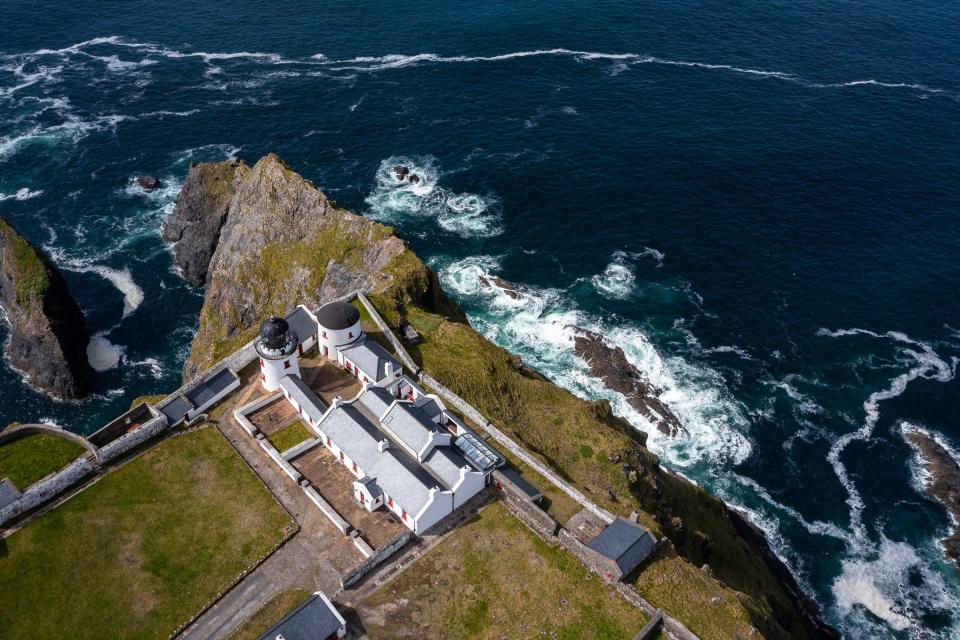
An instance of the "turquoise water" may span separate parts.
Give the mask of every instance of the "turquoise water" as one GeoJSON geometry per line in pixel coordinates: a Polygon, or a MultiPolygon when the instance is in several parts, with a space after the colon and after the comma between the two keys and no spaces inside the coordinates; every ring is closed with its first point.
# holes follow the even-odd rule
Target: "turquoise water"
{"type": "Polygon", "coordinates": [[[49,420],[86,434],[126,407],[135,395],[177,387],[203,294],[181,282],[158,232],[191,162],[277,153],[345,206],[392,224],[435,269],[477,328],[580,396],[610,398],[621,415],[646,428],[619,397],[606,391],[572,352],[570,324],[605,332],[656,383],[691,434],[682,441],[651,434],[651,445],[671,466],[748,512],[846,638],[960,638],[960,583],[937,543],[951,525],[945,511],[919,491],[924,473],[900,434],[904,428],[923,428],[958,447],[958,305],[960,76],[955,63],[960,14],[949,4],[931,2],[850,4],[802,1],[794,3],[475,3],[403,5],[286,3],[263,13],[250,8],[200,3],[5,3],[0,47],[0,212],[50,255],[64,272],[96,335],[97,395],[80,403],[56,403],[28,389],[6,364],[0,372],[0,420],[49,420]],[[394,184],[387,170],[402,160],[425,179],[415,190],[394,184]],[[520,287],[521,301],[483,285],[482,274],[496,274],[520,287]],[[144,194],[130,179],[143,172],[160,176],[164,189],[144,194]]]}

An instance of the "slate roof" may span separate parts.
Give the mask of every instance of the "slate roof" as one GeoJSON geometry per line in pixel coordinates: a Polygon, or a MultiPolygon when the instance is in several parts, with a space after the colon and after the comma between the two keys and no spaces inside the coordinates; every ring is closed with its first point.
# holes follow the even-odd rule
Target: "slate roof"
{"type": "Polygon", "coordinates": [[[0,480],[0,508],[2,508],[16,500],[20,496],[20,492],[10,479],[4,478],[0,480]]]}
{"type": "Polygon", "coordinates": [[[312,337],[316,336],[319,330],[317,322],[312,318],[307,310],[301,306],[298,306],[283,318],[288,322],[289,326],[297,335],[299,344],[312,337]]]}
{"type": "Polygon", "coordinates": [[[363,338],[345,347],[338,348],[344,355],[364,372],[373,376],[373,382],[377,382],[386,378],[386,364],[391,362],[394,372],[402,370],[398,361],[376,342],[367,338],[363,338]]]}
{"type": "Polygon", "coordinates": [[[450,489],[460,480],[461,467],[468,467],[469,471],[473,471],[466,459],[452,448],[447,446],[434,448],[424,461],[423,466],[429,470],[434,476],[442,482],[445,488],[450,489]]]}
{"type": "Polygon", "coordinates": [[[285,640],[315,640],[319,638],[327,638],[334,634],[343,624],[339,615],[319,594],[315,594],[300,605],[258,637],[258,640],[276,640],[281,637],[285,640]]]}
{"type": "Polygon", "coordinates": [[[320,420],[327,408],[324,404],[304,382],[298,376],[290,375],[286,375],[281,379],[280,384],[281,388],[286,391],[302,410],[302,414],[309,419],[312,424],[320,420]]]}
{"type": "Polygon", "coordinates": [[[381,419],[381,423],[403,444],[416,454],[420,452],[430,441],[434,433],[438,431],[436,424],[431,421],[427,415],[408,402],[397,402],[381,419]]]}
{"type": "Polygon", "coordinates": [[[590,543],[588,547],[607,558],[614,561],[623,574],[627,574],[644,560],[654,549],[656,542],[652,534],[646,529],[633,524],[621,518],[617,518],[600,532],[590,543]]]}
{"type": "Polygon", "coordinates": [[[365,474],[375,477],[381,488],[409,514],[415,516],[428,502],[430,489],[439,484],[412,459],[389,448],[381,452],[378,444],[386,437],[358,409],[346,403],[326,414],[319,426],[343,452],[361,468],[365,474]]]}
{"type": "Polygon", "coordinates": [[[343,302],[331,302],[319,308],[316,312],[316,316],[319,323],[322,327],[332,330],[344,330],[357,324],[360,320],[360,313],[353,305],[343,302]]]}
{"type": "Polygon", "coordinates": [[[442,413],[442,409],[438,402],[434,398],[430,398],[422,404],[418,405],[418,408],[422,410],[431,420],[435,420],[436,417],[442,413]]]}
{"type": "Polygon", "coordinates": [[[175,397],[165,404],[158,408],[168,419],[169,426],[174,426],[184,419],[184,416],[194,408],[182,395],[178,394],[175,397]]]}
{"type": "Polygon", "coordinates": [[[224,368],[211,376],[189,391],[184,395],[194,408],[202,407],[210,400],[233,384],[239,382],[239,378],[228,368],[224,368]]]}
{"type": "Polygon", "coordinates": [[[530,482],[515,469],[511,467],[503,467],[497,471],[508,481],[524,493],[528,500],[535,501],[543,496],[542,491],[530,482]]]}
{"type": "Polygon", "coordinates": [[[362,479],[357,481],[366,487],[373,499],[377,498],[384,493],[377,482],[376,478],[372,476],[367,476],[362,479]]]}
{"type": "Polygon", "coordinates": [[[386,389],[378,387],[370,387],[358,397],[358,401],[372,413],[375,417],[379,418],[397,398],[386,389]]]}

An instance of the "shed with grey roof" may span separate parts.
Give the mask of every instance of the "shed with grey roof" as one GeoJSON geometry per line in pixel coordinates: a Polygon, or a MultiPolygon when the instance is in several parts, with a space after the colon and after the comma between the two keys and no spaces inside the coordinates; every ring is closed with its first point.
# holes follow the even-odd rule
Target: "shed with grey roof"
{"type": "Polygon", "coordinates": [[[258,637],[258,640],[326,640],[334,638],[343,638],[346,634],[346,622],[327,597],[322,592],[317,592],[258,637]]]}
{"type": "Polygon", "coordinates": [[[497,482],[501,489],[508,484],[515,494],[530,502],[538,503],[544,496],[541,490],[529,481],[516,469],[512,467],[503,467],[493,472],[493,478],[497,482]]]}
{"type": "Polygon", "coordinates": [[[298,305],[289,313],[284,318],[288,324],[290,329],[294,331],[297,337],[301,354],[315,344],[319,330],[319,325],[306,308],[298,305]]]}
{"type": "Polygon", "coordinates": [[[295,402],[301,416],[307,418],[312,425],[318,423],[327,410],[326,406],[306,384],[299,376],[287,375],[281,379],[280,386],[287,398],[295,402]]]}
{"type": "Polygon", "coordinates": [[[620,580],[631,572],[653,553],[656,546],[656,540],[650,531],[619,517],[608,525],[591,541],[587,547],[598,555],[612,577],[620,580]]]}
{"type": "Polygon", "coordinates": [[[339,348],[340,352],[345,360],[349,360],[362,375],[366,376],[369,381],[379,382],[387,378],[399,377],[402,373],[402,367],[398,361],[376,342],[368,338],[364,337],[351,344],[339,348]]]}

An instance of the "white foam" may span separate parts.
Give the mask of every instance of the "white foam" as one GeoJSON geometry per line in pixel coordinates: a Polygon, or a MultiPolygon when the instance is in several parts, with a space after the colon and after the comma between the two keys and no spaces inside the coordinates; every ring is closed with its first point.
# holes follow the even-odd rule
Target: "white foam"
{"type": "Polygon", "coordinates": [[[15,193],[9,194],[0,193],[0,202],[8,200],[25,201],[42,195],[43,191],[41,190],[31,190],[28,188],[25,187],[18,189],[15,193]]]}
{"type": "Polygon", "coordinates": [[[112,344],[105,336],[105,332],[98,332],[91,337],[87,347],[87,356],[90,364],[93,369],[98,372],[103,372],[115,368],[118,364],[125,351],[125,347],[112,344]]]}
{"type": "Polygon", "coordinates": [[[124,300],[123,318],[125,318],[134,312],[144,300],[144,292],[134,281],[129,270],[125,268],[121,270],[114,269],[100,265],[85,268],[85,270],[95,273],[108,280],[123,294],[124,300]]]}
{"type": "Polygon", "coordinates": [[[376,185],[373,192],[365,199],[370,208],[370,216],[381,221],[395,223],[408,218],[433,218],[442,229],[463,237],[490,237],[502,232],[500,221],[500,207],[497,199],[470,193],[453,193],[438,185],[439,172],[432,157],[414,158],[403,156],[393,156],[382,161],[376,173],[376,185]],[[398,179],[394,170],[395,166],[404,166],[417,178],[416,182],[398,179]]]}
{"type": "Polygon", "coordinates": [[[596,290],[601,294],[609,298],[624,300],[634,292],[636,277],[631,266],[625,260],[626,253],[618,252],[614,255],[614,260],[607,265],[603,273],[591,277],[591,282],[596,290]]]}

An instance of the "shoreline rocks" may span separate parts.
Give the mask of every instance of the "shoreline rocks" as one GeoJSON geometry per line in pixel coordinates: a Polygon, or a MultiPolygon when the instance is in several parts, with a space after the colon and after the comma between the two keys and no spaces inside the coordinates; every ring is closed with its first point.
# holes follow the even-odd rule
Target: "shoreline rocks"
{"type": "Polygon", "coordinates": [[[637,368],[632,365],[621,348],[607,343],[603,336],[575,326],[577,333],[575,340],[575,352],[586,361],[592,374],[602,380],[607,388],[623,394],[630,405],[657,427],[659,431],[671,437],[687,436],[687,432],[679,420],[659,398],[662,391],[650,383],[637,368]]]}
{"type": "Polygon", "coordinates": [[[160,180],[153,176],[147,175],[137,176],[137,184],[146,191],[153,191],[161,186],[160,180]]]}
{"type": "Polygon", "coordinates": [[[27,376],[29,384],[59,399],[79,399],[91,392],[90,371],[86,350],[89,339],[83,314],[67,287],[66,283],[56,267],[7,222],[0,217],[0,304],[12,329],[5,349],[11,364],[27,376]]]}
{"type": "Polygon", "coordinates": [[[904,439],[915,448],[923,464],[931,475],[931,480],[925,486],[927,492],[943,504],[952,516],[955,526],[951,535],[941,541],[948,556],[960,567],[960,515],[960,463],[932,436],[924,432],[910,429],[903,432],[904,439]]]}

